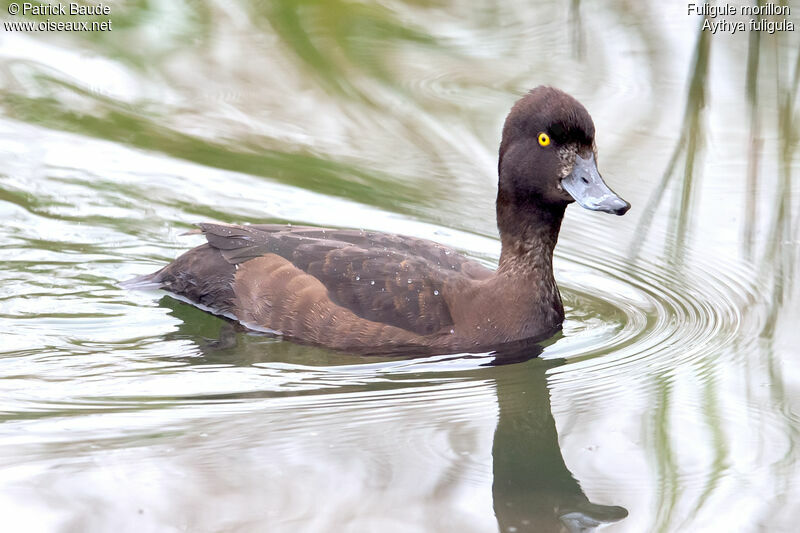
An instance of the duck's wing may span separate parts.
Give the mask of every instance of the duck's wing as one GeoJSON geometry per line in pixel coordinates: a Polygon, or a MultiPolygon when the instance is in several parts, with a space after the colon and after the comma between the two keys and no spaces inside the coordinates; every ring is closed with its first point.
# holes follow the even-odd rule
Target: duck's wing
{"type": "MultiPolygon", "coordinates": [[[[262,245],[269,243],[274,248],[270,251],[288,259],[290,254],[297,255],[298,260],[302,254],[294,254],[300,243],[307,244],[314,242],[321,247],[334,247],[339,248],[350,245],[366,250],[393,252],[404,254],[429,261],[445,269],[462,273],[472,279],[482,279],[492,275],[492,271],[473,260],[467,258],[451,248],[430,240],[397,234],[351,229],[333,229],[305,226],[263,224],[242,226],[234,225],[200,223],[197,227],[210,239],[210,235],[223,236],[230,234],[231,238],[240,238],[253,243],[260,240],[262,245]]],[[[243,251],[244,257],[249,254],[243,251]]]]}
{"type": "Polygon", "coordinates": [[[428,240],[391,234],[353,230],[336,230],[278,225],[258,225],[242,226],[204,223],[198,225],[211,247],[217,249],[228,263],[235,265],[269,254],[275,254],[289,261],[297,268],[315,277],[325,286],[332,301],[364,319],[395,326],[424,336],[453,324],[446,293],[461,282],[486,278],[492,274],[490,270],[447,247],[428,240]]]}

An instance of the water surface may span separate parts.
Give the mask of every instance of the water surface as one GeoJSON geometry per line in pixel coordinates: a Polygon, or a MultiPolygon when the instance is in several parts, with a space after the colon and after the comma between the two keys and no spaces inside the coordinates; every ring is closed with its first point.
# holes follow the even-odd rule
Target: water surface
{"type": "Polygon", "coordinates": [[[798,361],[800,154],[800,33],[710,35],[682,4],[610,2],[493,2],[278,0],[112,3],[112,33],[0,33],[0,392],[0,511],[12,529],[31,531],[585,531],[793,531],[800,508],[800,385],[798,361]],[[500,128],[510,106],[524,91],[543,83],[560,87],[584,102],[596,121],[600,169],[611,186],[635,206],[622,219],[569,207],[554,263],[568,316],[561,335],[498,366],[492,353],[403,359],[357,357],[238,331],[225,321],[159,294],[121,290],[117,282],[155,269],[202,240],[180,236],[198,221],[294,223],[398,232],[442,241],[494,267],[499,254],[493,207],[500,128]]]}

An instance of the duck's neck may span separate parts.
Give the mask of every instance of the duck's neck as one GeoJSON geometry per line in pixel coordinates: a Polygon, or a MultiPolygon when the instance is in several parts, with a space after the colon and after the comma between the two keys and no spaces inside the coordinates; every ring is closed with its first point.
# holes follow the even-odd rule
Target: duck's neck
{"type": "Polygon", "coordinates": [[[563,319],[563,307],[553,273],[553,254],[566,206],[542,205],[534,199],[509,199],[501,190],[497,199],[497,218],[502,244],[500,261],[496,277],[499,283],[510,283],[519,296],[520,305],[529,307],[518,311],[522,313],[530,313],[553,323],[560,324],[563,319]]]}

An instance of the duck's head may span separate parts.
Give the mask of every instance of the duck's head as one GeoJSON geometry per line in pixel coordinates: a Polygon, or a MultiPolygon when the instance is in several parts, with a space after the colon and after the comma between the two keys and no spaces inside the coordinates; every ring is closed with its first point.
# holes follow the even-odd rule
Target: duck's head
{"type": "Polygon", "coordinates": [[[621,215],[628,211],[631,205],[613,192],[604,182],[597,168],[594,124],[587,110],[574,98],[556,88],[540,86],[529,92],[514,105],[505,122],[500,149],[499,168],[499,199],[520,206],[532,204],[562,212],[564,207],[574,201],[586,208],[621,215]]]}

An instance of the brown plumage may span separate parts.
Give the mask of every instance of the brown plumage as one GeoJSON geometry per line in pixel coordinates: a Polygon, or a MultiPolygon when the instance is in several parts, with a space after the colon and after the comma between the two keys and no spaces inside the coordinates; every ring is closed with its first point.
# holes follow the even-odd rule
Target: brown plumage
{"type": "Polygon", "coordinates": [[[558,329],[565,316],[552,270],[552,255],[566,205],[574,200],[589,208],[623,214],[629,206],[605,186],[594,165],[594,127],[587,111],[576,101],[557,89],[538,87],[520,100],[513,108],[505,124],[500,152],[497,213],[502,245],[499,269],[492,271],[444,246],[424,239],[375,232],[269,225],[198,224],[208,242],[186,253],[159,271],[130,281],[130,286],[157,286],[213,312],[239,321],[248,327],[270,331],[298,341],[364,353],[386,353],[410,350],[447,352],[490,348],[516,341],[550,335],[558,329]]]}

